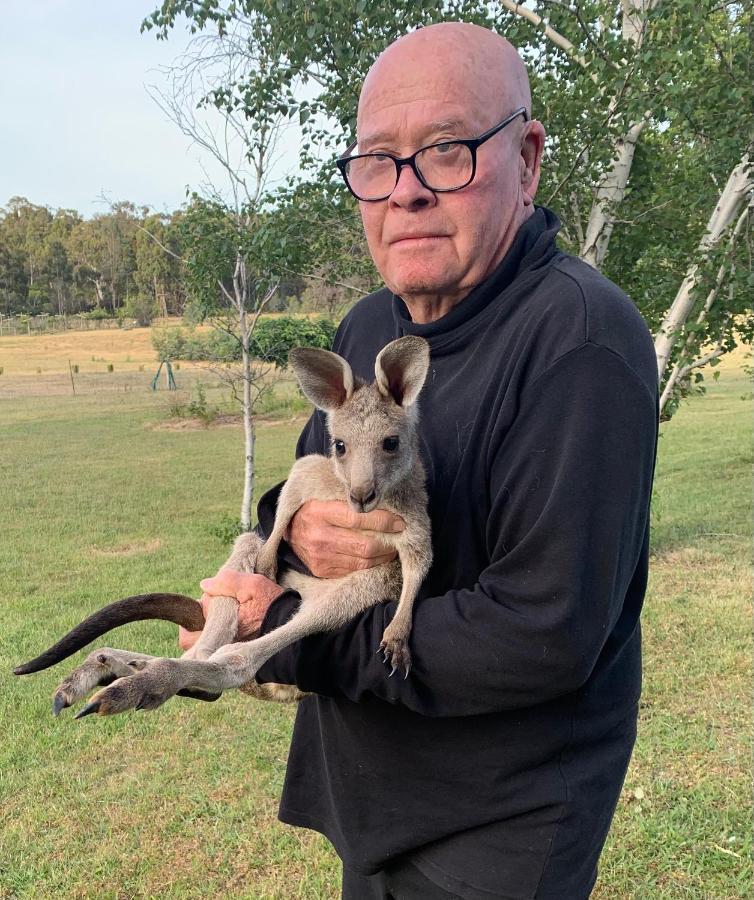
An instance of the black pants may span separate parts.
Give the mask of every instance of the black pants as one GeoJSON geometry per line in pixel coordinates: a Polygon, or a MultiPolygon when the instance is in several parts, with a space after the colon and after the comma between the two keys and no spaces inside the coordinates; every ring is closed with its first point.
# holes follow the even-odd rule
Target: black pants
{"type": "Polygon", "coordinates": [[[410,862],[401,861],[371,876],[365,876],[344,867],[343,871],[342,900],[460,900],[458,895],[447,892],[428,879],[410,862]]]}

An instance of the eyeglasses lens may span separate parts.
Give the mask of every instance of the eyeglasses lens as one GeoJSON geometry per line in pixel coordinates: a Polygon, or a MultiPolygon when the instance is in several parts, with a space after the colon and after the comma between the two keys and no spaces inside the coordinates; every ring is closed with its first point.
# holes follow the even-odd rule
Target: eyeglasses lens
{"type": "MultiPolygon", "coordinates": [[[[473,158],[471,150],[463,144],[455,143],[447,143],[426,148],[416,155],[416,165],[428,187],[437,190],[453,190],[465,186],[471,180],[473,169],[473,158]]],[[[347,177],[352,190],[360,198],[365,200],[386,198],[396,187],[396,166],[391,156],[376,154],[367,156],[357,157],[350,161],[346,168],[347,177]]]]}
{"type": "Polygon", "coordinates": [[[463,144],[455,143],[447,143],[429,147],[417,155],[416,163],[426,182],[431,188],[439,190],[450,190],[464,186],[471,179],[473,163],[472,153],[469,148],[463,144]]]}

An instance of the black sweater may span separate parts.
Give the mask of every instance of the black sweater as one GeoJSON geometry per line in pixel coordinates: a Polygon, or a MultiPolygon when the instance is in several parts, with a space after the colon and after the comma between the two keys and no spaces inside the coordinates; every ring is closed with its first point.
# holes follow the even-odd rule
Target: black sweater
{"type": "MultiPolygon", "coordinates": [[[[592,268],[555,247],[558,220],[541,207],[524,225],[498,269],[442,319],[426,325],[413,323],[402,300],[385,289],[365,298],[345,317],[332,348],[350,361],[356,375],[372,381],[375,356],[386,343],[404,334],[420,334],[431,343],[430,371],[420,399],[422,453],[428,476],[434,563],[414,609],[411,647],[414,664],[409,678],[390,677],[376,650],[397,605],[394,601],[371,608],[338,632],[311,636],[277,655],[260,672],[260,680],[291,683],[316,694],[299,706],[280,811],[283,821],[316,829],[328,836],[347,865],[368,874],[398,855],[413,851],[422,869],[470,898],[510,884],[510,896],[545,896],[548,877],[557,896],[574,896],[592,877],[632,747],[640,678],[639,616],[647,579],[649,505],[657,429],[656,368],[651,338],[638,312],[622,292],[592,268]]],[[[329,451],[323,415],[315,413],[301,436],[296,454],[329,451]]],[[[263,630],[283,624],[296,610],[297,596],[289,592],[272,605],[263,630]]],[[[260,526],[269,533],[277,493],[272,491],[259,503],[260,526]]]]}

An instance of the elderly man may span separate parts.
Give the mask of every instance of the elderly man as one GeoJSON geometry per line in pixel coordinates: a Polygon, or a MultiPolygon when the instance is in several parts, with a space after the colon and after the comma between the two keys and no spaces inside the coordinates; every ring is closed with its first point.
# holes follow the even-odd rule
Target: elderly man
{"type": "MultiPolygon", "coordinates": [[[[656,374],[652,344],[640,317],[623,293],[593,269],[556,249],[557,218],[546,208],[534,208],[545,129],[531,118],[527,74],[516,52],[504,39],[478,26],[443,23],[400,38],[378,58],[365,80],[358,110],[358,148],[339,163],[351,192],[358,198],[369,248],[386,287],[358,303],[339,328],[334,347],[367,380],[380,347],[402,334],[422,335],[431,345],[431,368],[421,399],[423,456],[427,467],[435,562],[416,604],[411,642],[414,666],[408,679],[390,678],[375,650],[397,604],[375,606],[339,632],[313,636],[274,657],[261,671],[260,680],[294,684],[314,694],[299,705],[280,812],[282,821],[320,831],[332,841],[344,863],[343,896],[350,898],[586,898],[594,885],[598,862],[634,742],[640,679],[639,615],[647,577],[649,504],[656,437],[656,374]]],[[[326,578],[386,560],[376,532],[402,527],[384,511],[359,516],[338,503],[311,503],[298,512],[289,543],[313,573],[326,578]]],[[[235,594],[241,601],[245,633],[275,628],[295,611],[297,599],[261,577],[222,572],[202,584],[208,594],[235,594]]],[[[329,440],[321,414],[314,414],[298,443],[297,454],[327,451],[329,440]]],[[[274,513],[274,492],[260,503],[260,525],[268,530],[274,513]]]]}

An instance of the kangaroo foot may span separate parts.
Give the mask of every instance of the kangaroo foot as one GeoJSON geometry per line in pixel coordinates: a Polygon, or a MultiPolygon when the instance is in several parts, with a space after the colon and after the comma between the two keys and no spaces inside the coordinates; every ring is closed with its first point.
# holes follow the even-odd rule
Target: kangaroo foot
{"type": "Polygon", "coordinates": [[[129,664],[137,660],[145,664],[152,658],[136,653],[108,648],[102,648],[91,652],[84,662],[70,673],[57,687],[53,696],[53,715],[58,716],[62,710],[85,698],[94,687],[110,685],[118,678],[128,676],[134,671],[129,664]]]}
{"type": "Polygon", "coordinates": [[[400,669],[404,671],[404,678],[408,677],[411,666],[411,655],[409,650],[407,637],[395,632],[391,632],[391,628],[389,625],[384,634],[379,648],[383,653],[383,658],[385,663],[390,663],[392,667],[389,678],[400,669]]]}
{"type": "MultiPolygon", "coordinates": [[[[87,705],[76,715],[77,719],[95,713],[99,715],[112,715],[132,709],[152,710],[157,708],[177,693],[189,687],[185,673],[180,665],[180,661],[171,659],[156,659],[141,670],[129,677],[119,678],[108,686],[95,694],[87,705]]],[[[189,692],[189,696],[198,695],[198,699],[210,699],[207,692],[189,692]]]]}

